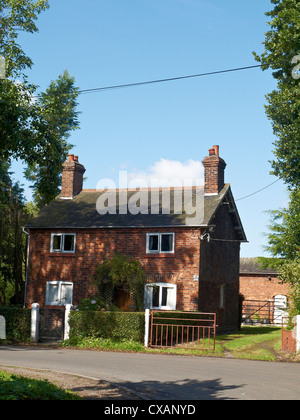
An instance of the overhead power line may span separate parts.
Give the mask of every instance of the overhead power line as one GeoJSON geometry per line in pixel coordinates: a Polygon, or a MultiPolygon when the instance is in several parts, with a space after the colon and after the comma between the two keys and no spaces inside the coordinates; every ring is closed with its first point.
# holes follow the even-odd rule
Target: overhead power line
{"type": "Polygon", "coordinates": [[[257,65],[242,67],[235,68],[203,73],[182,76],[162,79],[132,83],[116,85],[101,87],[89,89],[80,90],[79,93],[81,94],[85,94],[104,91],[116,89],[133,87],[145,85],[161,83],[175,81],[186,79],[195,78],[214,75],[240,71],[252,69],[256,68],[260,68],[264,65],[260,64],[261,65],[257,65]]]}
{"type": "Polygon", "coordinates": [[[277,179],[277,180],[266,186],[265,187],[258,190],[253,193],[250,194],[241,198],[234,200],[236,201],[240,201],[242,200],[250,197],[268,188],[279,181],[281,179],[277,179]]]}

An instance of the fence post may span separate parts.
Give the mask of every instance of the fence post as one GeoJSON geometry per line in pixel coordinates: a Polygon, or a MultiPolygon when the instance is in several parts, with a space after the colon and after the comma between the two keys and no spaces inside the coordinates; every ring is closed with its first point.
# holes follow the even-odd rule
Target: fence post
{"type": "Polygon", "coordinates": [[[0,340],[5,340],[6,338],[6,321],[4,317],[0,315],[0,340]]]}
{"type": "Polygon", "coordinates": [[[148,347],[149,343],[149,325],[150,315],[150,311],[149,309],[145,309],[145,328],[144,345],[146,347],[148,347]]]}
{"type": "Polygon", "coordinates": [[[296,318],[295,322],[296,324],[296,352],[300,352],[300,315],[297,315],[296,318]]]}
{"type": "Polygon", "coordinates": [[[32,304],[31,315],[31,341],[37,343],[39,339],[39,305],[38,303],[34,303],[32,304]]]}
{"type": "Polygon", "coordinates": [[[65,313],[64,330],[64,340],[68,340],[69,338],[70,332],[70,328],[69,317],[72,307],[72,305],[71,304],[67,304],[65,307],[65,313]]]}

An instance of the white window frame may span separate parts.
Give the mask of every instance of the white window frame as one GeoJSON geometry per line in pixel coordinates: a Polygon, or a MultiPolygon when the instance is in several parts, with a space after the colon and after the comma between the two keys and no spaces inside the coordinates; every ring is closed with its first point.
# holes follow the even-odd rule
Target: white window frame
{"type": "Polygon", "coordinates": [[[56,253],[75,253],[76,247],[76,233],[51,233],[51,252],[56,253]],[[64,250],[64,244],[65,236],[73,236],[74,238],[74,250],[70,251],[68,251],[64,250]],[[54,238],[56,236],[60,236],[61,238],[61,248],[59,249],[55,249],[53,248],[54,238]]]}
{"type": "Polygon", "coordinates": [[[171,232],[162,232],[160,233],[154,232],[152,233],[147,233],[146,236],[146,251],[147,253],[156,254],[170,254],[174,253],[175,247],[175,233],[171,232]],[[172,235],[172,250],[170,251],[163,251],[161,250],[162,238],[163,235],[172,235]],[[149,248],[149,244],[150,236],[154,236],[157,235],[158,237],[158,250],[150,250],[149,248]]]}
{"type": "Polygon", "coordinates": [[[150,283],[145,285],[145,292],[144,296],[145,306],[146,309],[169,310],[176,310],[177,287],[175,284],[167,283],[162,283],[164,282],[160,283],[150,283]],[[168,303],[170,304],[163,306],[162,303],[162,296],[163,288],[167,288],[172,290],[171,294],[172,295],[168,297],[169,302],[168,303]],[[154,287],[159,287],[159,305],[157,306],[153,306],[153,291],[154,287]]]}
{"type": "Polygon", "coordinates": [[[73,284],[72,282],[62,281],[48,281],[46,285],[46,305],[59,306],[64,306],[67,304],[72,304],[73,302],[73,284]],[[72,286],[71,302],[63,302],[61,301],[65,298],[62,295],[62,290],[64,285],[71,286],[72,286]],[[50,288],[52,286],[56,286],[54,285],[58,286],[58,292],[57,299],[54,301],[49,300],[50,288]]]}

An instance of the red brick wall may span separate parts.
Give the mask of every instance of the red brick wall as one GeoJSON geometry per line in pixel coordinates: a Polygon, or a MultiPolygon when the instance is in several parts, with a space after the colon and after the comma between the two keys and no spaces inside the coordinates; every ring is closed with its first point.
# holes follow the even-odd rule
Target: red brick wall
{"type": "Polygon", "coordinates": [[[78,304],[82,298],[92,295],[90,280],[97,266],[104,258],[119,252],[139,258],[148,276],[150,281],[172,283],[177,285],[177,310],[198,310],[198,281],[194,281],[194,275],[199,276],[200,244],[200,229],[188,228],[181,228],[167,229],[161,228],[113,229],[63,230],[30,230],[30,255],[26,303],[29,308],[35,301],[41,306],[45,306],[46,286],[46,281],[64,281],[73,282],[73,304],[78,304]],[[175,232],[175,254],[146,254],[146,233],[153,232],[169,232],[175,232]],[[50,253],[51,233],[69,233],[76,233],[76,252],[72,254],[50,253]]]}
{"type": "Polygon", "coordinates": [[[277,295],[288,295],[288,288],[286,284],[281,284],[281,281],[277,277],[259,274],[240,274],[240,293],[244,296],[245,300],[261,300],[266,301],[273,298],[277,295]]]}

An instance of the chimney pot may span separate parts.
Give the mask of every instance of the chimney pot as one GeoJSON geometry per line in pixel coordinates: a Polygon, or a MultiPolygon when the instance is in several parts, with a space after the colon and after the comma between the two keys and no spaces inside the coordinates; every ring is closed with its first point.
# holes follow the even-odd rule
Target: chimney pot
{"type": "Polygon", "coordinates": [[[78,156],[75,155],[74,158],[74,162],[78,162],[78,156]]]}
{"type": "Polygon", "coordinates": [[[218,145],[214,145],[213,147],[215,151],[215,153],[218,157],[219,155],[219,146],[218,145]]]}
{"type": "Polygon", "coordinates": [[[209,148],[209,156],[215,155],[216,153],[215,152],[215,148],[211,148],[210,150],[209,148]]]}
{"type": "Polygon", "coordinates": [[[74,154],[69,154],[68,160],[69,162],[74,161],[74,154]]]}

